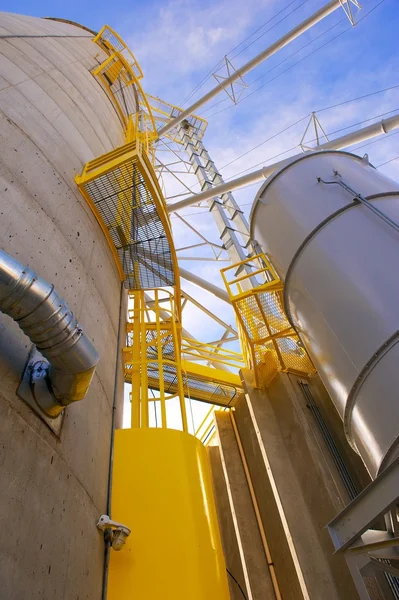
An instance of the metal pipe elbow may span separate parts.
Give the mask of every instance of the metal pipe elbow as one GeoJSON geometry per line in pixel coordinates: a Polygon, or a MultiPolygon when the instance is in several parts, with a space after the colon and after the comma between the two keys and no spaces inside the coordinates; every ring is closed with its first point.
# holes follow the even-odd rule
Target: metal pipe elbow
{"type": "Polygon", "coordinates": [[[56,417],[70,403],[81,400],[85,397],[95,371],[99,356],[94,346],[82,329],[63,298],[56,291],[54,286],[38,276],[33,270],[24,266],[0,249],[0,311],[14,319],[49,363],[47,371],[47,381],[53,401],[39,407],[49,416],[56,417]]]}

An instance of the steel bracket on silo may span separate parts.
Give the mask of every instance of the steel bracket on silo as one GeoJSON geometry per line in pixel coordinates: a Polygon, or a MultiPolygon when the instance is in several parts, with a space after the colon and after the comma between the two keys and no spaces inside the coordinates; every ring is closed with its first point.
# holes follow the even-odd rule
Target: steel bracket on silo
{"type": "Polygon", "coordinates": [[[397,506],[399,502],[399,456],[385,469],[340,513],[329,523],[328,529],[336,552],[343,553],[353,578],[361,600],[367,600],[371,598],[363,577],[373,576],[381,571],[391,576],[399,577],[399,571],[397,566],[399,559],[399,527],[397,511],[397,506]],[[388,524],[387,530],[377,530],[373,528],[378,518],[383,516],[388,524]]]}
{"type": "MultiPolygon", "coordinates": [[[[42,406],[54,404],[54,399],[48,385],[47,377],[32,377],[34,370],[45,366],[49,364],[43,357],[34,345],[28,357],[20,384],[17,390],[17,394],[46,424],[57,437],[60,436],[62,425],[64,418],[64,411],[58,416],[54,418],[49,417],[40,407],[38,400],[42,406]]],[[[42,372],[45,374],[45,367],[42,372]]]]}

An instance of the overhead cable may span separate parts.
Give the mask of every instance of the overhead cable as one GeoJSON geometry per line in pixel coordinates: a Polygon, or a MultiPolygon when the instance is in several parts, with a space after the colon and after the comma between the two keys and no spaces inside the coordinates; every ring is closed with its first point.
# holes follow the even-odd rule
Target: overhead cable
{"type": "MultiPolygon", "coordinates": [[[[347,100],[319,109],[313,112],[316,114],[360,100],[389,91],[399,88],[399,84],[397,84],[392,86],[363,95],[358,97],[347,100]]],[[[220,170],[224,169],[243,157],[255,150],[269,141],[280,135],[309,117],[309,114],[288,126],[284,129],[278,133],[270,137],[265,140],[221,167],[220,166],[220,170]]]]}
{"type": "MultiPolygon", "coordinates": [[[[267,21],[264,23],[238,44],[233,48],[221,59],[216,64],[207,74],[188,96],[184,99],[181,104],[182,108],[187,101],[202,87],[223,64],[225,57],[229,57],[231,54],[260,30],[267,25],[298,0],[292,0],[289,4],[279,11],[267,21]]],[[[304,5],[309,0],[304,0],[300,5],[289,12],[289,13],[260,36],[231,58],[231,60],[248,48],[259,39],[270,31],[304,5]]]]}
{"type": "MultiPolygon", "coordinates": [[[[253,92],[244,96],[235,103],[207,116],[208,119],[234,107],[250,97],[258,91],[291,69],[329,44],[337,39],[352,28],[351,25],[332,38],[296,62],[291,65],[286,69],[254,90],[253,92]]],[[[299,52],[311,43],[317,40],[344,20],[341,20],[328,30],[324,32],[289,57],[290,58],[299,52]]],[[[382,4],[386,0],[380,0],[377,5],[368,11],[357,23],[357,25],[361,22],[382,4]]],[[[214,107],[224,101],[224,99],[212,106],[214,107]]],[[[255,80],[249,85],[253,85],[256,80],[255,80]]],[[[202,114],[201,115],[205,114],[205,110],[202,114]]],[[[259,79],[265,75],[258,78],[259,79]]]]}

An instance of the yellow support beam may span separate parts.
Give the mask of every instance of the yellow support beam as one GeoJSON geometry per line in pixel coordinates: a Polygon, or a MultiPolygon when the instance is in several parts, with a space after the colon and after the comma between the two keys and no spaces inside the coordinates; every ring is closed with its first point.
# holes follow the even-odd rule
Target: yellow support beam
{"type": "Polygon", "coordinates": [[[193,375],[205,381],[209,381],[242,389],[242,384],[239,375],[232,372],[200,364],[185,360],[182,360],[182,365],[183,371],[189,375],[193,375]]]}

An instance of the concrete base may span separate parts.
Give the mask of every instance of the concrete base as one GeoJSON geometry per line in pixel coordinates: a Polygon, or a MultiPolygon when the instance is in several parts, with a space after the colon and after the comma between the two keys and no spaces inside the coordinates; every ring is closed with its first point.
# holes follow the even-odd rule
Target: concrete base
{"type": "MultiPolygon", "coordinates": [[[[312,600],[356,600],[358,595],[344,557],[336,555],[326,527],[327,523],[349,503],[350,498],[300,387],[296,375],[278,374],[265,392],[254,389],[251,371],[244,371],[243,383],[246,393],[235,407],[234,416],[268,545],[282,598],[289,600],[307,599],[312,600]]],[[[275,598],[268,567],[236,439],[228,413],[216,413],[216,423],[220,444],[218,457],[216,448],[210,449],[210,454],[227,565],[232,564],[244,581],[253,598],[275,598]],[[227,514],[227,501],[233,513],[227,514]]],[[[347,445],[342,432],[342,424],[317,376],[307,381],[313,396],[334,436],[336,444],[359,492],[369,481],[369,477],[361,461],[347,445]]]]}
{"type": "Polygon", "coordinates": [[[246,371],[243,375],[246,392],[245,398],[237,407],[235,417],[252,476],[264,525],[282,594],[285,599],[297,600],[302,597],[316,600],[322,597],[332,600],[354,600],[358,595],[343,557],[333,555],[334,550],[325,526],[348,502],[337,475],[321,450],[321,445],[310,423],[310,415],[294,375],[278,374],[268,388],[267,394],[254,389],[252,385],[251,373],[246,371]],[[287,541],[281,544],[282,536],[287,541]]]}
{"type": "MultiPolygon", "coordinates": [[[[237,581],[244,591],[246,589],[246,585],[241,560],[232,514],[230,507],[229,498],[220,453],[219,447],[211,446],[208,449],[208,454],[211,467],[214,490],[217,512],[221,535],[224,554],[227,568],[237,581]]],[[[231,600],[243,600],[242,594],[236,582],[229,576],[228,580],[229,584],[231,600]]]]}
{"type": "MultiPolygon", "coordinates": [[[[227,568],[231,565],[238,563],[236,552],[237,546],[244,582],[243,588],[247,592],[247,597],[256,600],[274,600],[275,597],[260,533],[257,522],[244,470],[229,413],[220,411],[215,413],[216,428],[220,444],[219,448],[222,468],[225,480],[230,512],[235,538],[234,542],[225,549],[227,568]]],[[[228,537],[233,538],[231,529],[228,537]]],[[[226,521],[226,525],[231,527],[231,523],[226,521]]],[[[237,580],[237,575],[229,569],[237,580]]]]}

